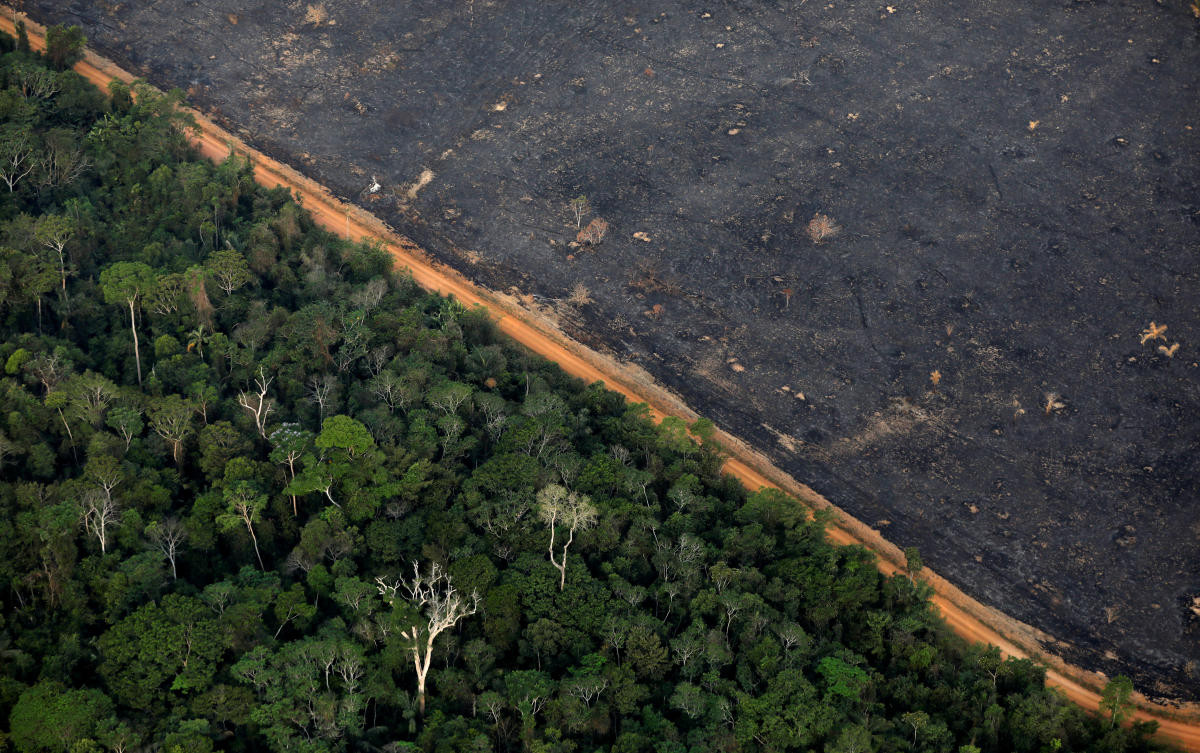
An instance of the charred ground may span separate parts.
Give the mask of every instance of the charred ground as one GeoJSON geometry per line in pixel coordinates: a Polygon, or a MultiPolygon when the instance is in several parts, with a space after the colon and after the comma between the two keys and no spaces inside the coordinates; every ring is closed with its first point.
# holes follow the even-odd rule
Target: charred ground
{"type": "Polygon", "coordinates": [[[478,282],[525,295],[581,340],[641,364],[704,414],[768,452],[778,464],[902,546],[918,545],[929,564],[972,595],[1061,639],[1051,650],[1090,668],[1131,674],[1148,695],[1197,700],[1200,624],[1188,606],[1200,589],[1200,242],[1198,36],[1184,2],[1056,2],[1023,9],[992,3],[657,2],[396,2],[383,14],[375,3],[331,0],[322,3],[154,2],[139,4],[26,0],[23,8],[44,23],[80,23],[96,49],[159,85],[186,88],[193,102],[260,147],[360,203],[478,282]],[[600,247],[570,248],[577,231],[567,203],[582,193],[612,228],[600,247]],[[842,232],[818,245],[805,229],[818,211],[835,219],[842,232]],[[1150,321],[1169,325],[1162,338],[1139,342],[1150,321]]]}

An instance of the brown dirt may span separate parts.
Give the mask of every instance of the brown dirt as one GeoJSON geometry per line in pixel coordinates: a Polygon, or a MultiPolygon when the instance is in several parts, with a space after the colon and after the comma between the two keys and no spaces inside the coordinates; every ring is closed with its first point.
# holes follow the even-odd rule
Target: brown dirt
{"type": "MultiPolygon", "coordinates": [[[[235,153],[251,160],[257,182],[268,187],[284,186],[302,199],[304,206],[322,226],[349,239],[380,242],[423,288],[456,298],[466,306],[484,305],[495,319],[500,330],[529,349],[554,362],[570,374],[587,382],[600,381],[632,402],[647,403],[656,420],[673,415],[690,422],[698,416],[677,397],[656,384],[642,369],[619,363],[568,338],[543,317],[519,306],[514,298],[479,287],[449,267],[433,262],[421,248],[365,211],[336,199],[328,190],[289,167],[254,150],[198,112],[191,110],[197,126],[192,141],[203,156],[218,162],[235,153]]],[[[1056,643],[1052,637],[974,600],[927,567],[921,576],[935,589],[932,599],[952,631],[968,640],[994,644],[1005,656],[1035,659],[1048,665],[1047,682],[1073,702],[1089,710],[1098,710],[1105,676],[1070,665],[1042,648],[1056,643]]],[[[876,530],[835,507],[804,484],[799,483],[735,437],[718,430],[715,437],[730,453],[725,469],[753,490],[765,486],[782,488],[814,508],[830,509],[836,517],[826,534],[835,544],[864,546],[878,555],[878,568],[887,576],[902,570],[903,554],[876,530]]],[[[1159,722],[1159,737],[1187,750],[1200,752],[1200,703],[1169,707],[1149,702],[1137,694],[1135,720],[1159,722]]],[[[90,51],[74,70],[105,91],[110,81],[132,82],[136,77],[90,51]]],[[[30,40],[35,50],[44,48],[44,28],[26,18],[30,40]]],[[[16,12],[6,8],[0,18],[0,30],[14,36],[16,12]]]]}

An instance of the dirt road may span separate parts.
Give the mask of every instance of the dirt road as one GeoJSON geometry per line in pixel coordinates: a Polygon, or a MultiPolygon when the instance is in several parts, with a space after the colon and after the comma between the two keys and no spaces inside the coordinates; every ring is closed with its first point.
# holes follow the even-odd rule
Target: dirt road
{"type": "MultiPolygon", "coordinates": [[[[655,417],[676,416],[690,422],[698,416],[678,398],[654,383],[645,372],[591,350],[566,337],[547,320],[521,307],[516,300],[476,286],[454,270],[434,262],[417,246],[362,209],[342,203],[316,182],[252,149],[196,111],[192,112],[198,128],[193,137],[196,147],[205,157],[219,162],[234,152],[251,160],[257,181],[268,187],[284,186],[302,199],[304,207],[326,228],[350,239],[379,241],[423,288],[456,298],[466,306],[484,305],[496,320],[500,330],[526,347],[560,365],[565,371],[588,382],[601,381],[633,402],[647,403],[655,417]]],[[[963,638],[997,645],[1006,656],[1031,658],[1048,664],[1047,681],[1080,706],[1096,711],[1105,677],[1066,664],[1042,648],[1054,639],[969,597],[928,568],[923,575],[936,591],[933,600],[951,628],[963,638]]],[[[827,534],[834,543],[864,545],[877,554],[880,570],[888,575],[902,568],[903,554],[875,530],[834,507],[814,491],[777,469],[765,457],[734,437],[719,431],[716,437],[731,454],[725,469],[753,489],[763,486],[780,487],[815,508],[831,509],[836,517],[827,534]]],[[[1159,722],[1159,736],[1185,749],[1200,752],[1200,709],[1194,704],[1177,709],[1153,704],[1138,695],[1136,719],[1159,722]]],[[[135,78],[109,61],[90,52],[75,70],[104,90],[113,79],[129,83],[135,78]]],[[[30,41],[36,50],[44,46],[41,26],[28,21],[30,41]]],[[[14,35],[13,12],[6,10],[0,19],[0,30],[14,35]]]]}

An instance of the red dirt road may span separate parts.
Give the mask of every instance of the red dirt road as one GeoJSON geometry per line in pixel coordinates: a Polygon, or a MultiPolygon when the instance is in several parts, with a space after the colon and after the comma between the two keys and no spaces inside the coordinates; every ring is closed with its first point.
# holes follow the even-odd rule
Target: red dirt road
{"type": "MultiPolygon", "coordinates": [[[[344,237],[379,242],[396,258],[397,264],[409,269],[415,281],[425,289],[454,297],[466,306],[484,305],[505,334],[586,382],[601,381],[633,402],[647,403],[656,419],[673,415],[690,422],[698,416],[674,395],[655,384],[645,373],[585,347],[560,333],[551,322],[519,306],[515,300],[476,286],[455,270],[430,260],[423,250],[367,212],[336,199],[326,189],[292,169],[252,149],[196,111],[191,111],[198,127],[192,138],[199,152],[217,162],[235,152],[251,160],[257,181],[267,187],[284,186],[302,199],[303,205],[323,227],[344,237]]],[[[927,568],[922,575],[934,588],[933,601],[952,630],[967,640],[995,644],[1006,656],[1035,659],[1048,665],[1047,682],[1083,708],[1097,711],[1106,677],[1067,664],[1041,648],[1053,638],[973,599],[927,568]]],[[[782,488],[814,508],[829,508],[836,516],[826,533],[834,543],[863,545],[877,554],[880,571],[889,575],[902,569],[904,555],[878,532],[836,508],[806,486],[800,484],[736,438],[718,431],[716,438],[730,454],[725,469],[753,490],[763,486],[782,488]]],[[[1159,737],[1189,751],[1200,753],[1200,705],[1173,707],[1152,703],[1138,694],[1135,719],[1159,722],[1159,737]]],[[[89,51],[86,58],[75,66],[76,71],[103,90],[113,79],[129,83],[136,77],[89,51]]],[[[31,43],[36,50],[44,47],[43,27],[26,19],[31,43]]],[[[0,30],[15,36],[15,12],[8,8],[0,17],[0,30]]]]}

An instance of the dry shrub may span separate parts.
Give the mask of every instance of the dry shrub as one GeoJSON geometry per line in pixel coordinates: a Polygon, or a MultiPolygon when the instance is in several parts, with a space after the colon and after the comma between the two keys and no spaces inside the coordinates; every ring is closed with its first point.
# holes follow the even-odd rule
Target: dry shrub
{"type": "Polygon", "coordinates": [[[592,303],[593,299],[591,298],[589,289],[581,283],[576,283],[572,289],[567,299],[568,303],[577,307],[586,305],[592,303]]]}
{"type": "Polygon", "coordinates": [[[328,17],[328,13],[323,4],[319,3],[307,6],[305,18],[306,23],[318,26],[325,22],[328,17]]]}
{"type": "Polygon", "coordinates": [[[1048,416],[1055,412],[1060,411],[1066,408],[1066,404],[1061,401],[1061,397],[1058,393],[1052,392],[1045,393],[1045,402],[1043,408],[1044,414],[1048,416]]]}
{"type": "Polygon", "coordinates": [[[599,245],[607,234],[609,227],[609,223],[600,218],[594,218],[578,233],[576,239],[579,243],[593,246],[599,245]]]}
{"type": "Polygon", "coordinates": [[[831,217],[817,212],[808,223],[806,228],[808,236],[813,242],[818,244],[837,235],[841,229],[831,217]]]}

